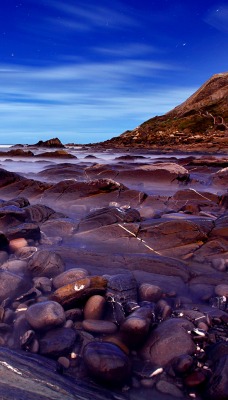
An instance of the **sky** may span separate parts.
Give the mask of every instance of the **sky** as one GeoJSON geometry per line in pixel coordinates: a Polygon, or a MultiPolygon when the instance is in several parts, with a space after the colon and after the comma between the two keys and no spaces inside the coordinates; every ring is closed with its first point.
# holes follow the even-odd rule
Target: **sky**
{"type": "Polygon", "coordinates": [[[148,119],[165,113],[184,101],[214,74],[228,71],[228,0],[219,1],[201,0],[83,0],[2,0],[0,7],[0,144],[32,143],[57,137],[64,143],[73,143],[78,144],[103,141],[119,135],[125,131],[133,129],[148,119]]]}

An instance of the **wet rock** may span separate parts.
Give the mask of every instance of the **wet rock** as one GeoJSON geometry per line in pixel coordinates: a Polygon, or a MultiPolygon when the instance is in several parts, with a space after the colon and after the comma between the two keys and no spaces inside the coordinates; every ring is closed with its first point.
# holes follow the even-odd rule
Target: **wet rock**
{"type": "Polygon", "coordinates": [[[161,288],[158,286],[147,283],[144,283],[139,286],[139,296],[141,301],[145,301],[156,302],[161,298],[163,293],[161,288]]]}
{"type": "Polygon", "coordinates": [[[23,260],[28,260],[30,258],[37,252],[38,248],[34,246],[24,246],[17,250],[15,254],[18,259],[23,260]]]}
{"type": "Polygon", "coordinates": [[[156,384],[156,389],[162,393],[171,395],[176,397],[177,398],[183,398],[183,394],[179,388],[173,384],[167,381],[160,379],[156,384]]]}
{"type": "Polygon", "coordinates": [[[160,366],[164,366],[177,357],[188,354],[190,355],[194,353],[195,347],[190,335],[188,334],[188,330],[192,330],[194,327],[194,325],[185,319],[180,319],[172,318],[174,319],[169,319],[162,322],[151,333],[149,337],[144,345],[140,351],[141,356],[145,359],[150,361],[156,365],[160,366]]]}
{"type": "Polygon", "coordinates": [[[184,354],[186,355],[182,355],[173,360],[172,367],[173,365],[174,371],[178,374],[184,374],[191,369],[192,366],[194,361],[192,357],[191,356],[187,354],[188,355],[184,354]]]}
{"type": "Polygon", "coordinates": [[[99,295],[93,295],[95,296],[91,296],[87,301],[84,307],[84,318],[87,319],[91,319],[98,320],[102,319],[103,313],[104,315],[105,305],[106,303],[105,298],[99,295]]]}
{"type": "Polygon", "coordinates": [[[83,355],[83,359],[86,366],[88,370],[92,377],[98,380],[107,384],[115,385],[122,385],[126,381],[129,376],[130,372],[130,365],[129,360],[127,356],[120,348],[115,345],[111,343],[91,342],[86,345],[84,349],[83,355]]]}
{"type": "Polygon", "coordinates": [[[116,332],[117,330],[117,326],[113,322],[102,320],[88,319],[84,319],[82,323],[83,328],[87,331],[98,334],[112,334],[116,332]]]}
{"type": "Polygon", "coordinates": [[[60,255],[54,252],[51,252],[47,250],[40,250],[35,253],[29,260],[28,265],[28,269],[32,274],[34,276],[45,276],[50,278],[56,276],[64,271],[64,263],[60,255]]]}
{"type": "Polygon", "coordinates": [[[122,333],[123,337],[124,343],[131,348],[136,348],[144,343],[144,341],[146,338],[148,334],[150,326],[150,322],[151,322],[149,318],[145,318],[138,316],[133,313],[128,317],[127,317],[120,327],[120,332],[122,333]]]}
{"type": "Polygon", "coordinates": [[[27,206],[25,210],[25,214],[28,220],[32,222],[39,223],[43,222],[49,219],[49,217],[55,213],[55,211],[48,207],[44,205],[40,204],[34,204],[36,205],[31,205],[27,206]]]}
{"type": "Polygon", "coordinates": [[[31,327],[37,330],[49,329],[54,327],[63,325],[65,322],[65,316],[64,311],[62,307],[59,303],[52,301],[43,301],[45,302],[40,302],[32,305],[27,309],[26,314],[26,318],[29,323],[31,327]]]}
{"type": "Polygon", "coordinates": [[[10,272],[6,271],[1,271],[0,269],[0,302],[1,302],[8,298],[13,299],[17,296],[21,294],[24,290],[28,289],[30,285],[28,281],[24,279],[20,276],[10,272]]]}
{"type": "Polygon", "coordinates": [[[220,170],[213,174],[212,179],[214,184],[219,185],[226,185],[227,187],[228,181],[228,167],[220,169],[220,170]]]}
{"type": "Polygon", "coordinates": [[[18,260],[14,259],[15,260],[9,260],[2,264],[0,268],[2,269],[0,270],[8,271],[17,275],[23,276],[26,273],[27,269],[27,262],[22,260],[18,260]]]}
{"type": "Polygon", "coordinates": [[[62,327],[64,328],[57,328],[49,331],[43,335],[39,341],[40,349],[40,354],[52,357],[59,357],[59,356],[67,354],[73,346],[77,336],[75,331],[72,329],[62,327]]]}
{"type": "Polygon", "coordinates": [[[99,209],[90,213],[84,218],[79,222],[78,229],[80,232],[98,228],[99,226],[109,225],[120,222],[133,222],[140,221],[140,215],[138,211],[130,208],[128,209],[113,207],[108,207],[99,209]]]}
{"type": "Polygon", "coordinates": [[[74,306],[83,302],[93,295],[98,294],[104,294],[106,290],[107,285],[107,281],[105,278],[98,276],[92,276],[94,277],[79,279],[67,285],[63,286],[58,289],[51,295],[50,299],[59,302],[64,308],[69,308],[73,305],[74,306]]]}
{"type": "Polygon", "coordinates": [[[14,239],[21,238],[28,239],[39,240],[41,236],[40,233],[40,229],[38,225],[31,223],[22,223],[24,224],[16,225],[18,226],[8,228],[6,232],[6,235],[9,241],[14,239]]]}
{"type": "Polygon", "coordinates": [[[184,380],[185,385],[189,387],[195,387],[204,384],[206,380],[206,374],[202,372],[204,371],[198,370],[196,370],[186,376],[184,380]]]}
{"type": "Polygon", "coordinates": [[[10,240],[9,245],[9,247],[10,251],[15,252],[16,252],[22,248],[27,246],[27,240],[24,238],[16,238],[18,239],[10,240]]]}
{"type": "Polygon", "coordinates": [[[50,293],[52,288],[52,282],[49,278],[45,277],[35,277],[34,279],[33,277],[34,287],[44,293],[50,293]]]}
{"type": "Polygon", "coordinates": [[[228,397],[228,356],[226,355],[220,358],[213,369],[213,373],[206,387],[205,394],[205,399],[216,400],[226,400],[228,397]]]}
{"type": "Polygon", "coordinates": [[[215,294],[219,296],[224,296],[228,298],[228,284],[219,284],[221,285],[217,285],[214,290],[215,294]]]}
{"type": "Polygon", "coordinates": [[[61,273],[60,274],[53,278],[53,286],[56,290],[57,289],[65,285],[75,282],[76,280],[86,278],[88,274],[88,272],[86,269],[80,268],[74,268],[70,269],[61,273]]]}

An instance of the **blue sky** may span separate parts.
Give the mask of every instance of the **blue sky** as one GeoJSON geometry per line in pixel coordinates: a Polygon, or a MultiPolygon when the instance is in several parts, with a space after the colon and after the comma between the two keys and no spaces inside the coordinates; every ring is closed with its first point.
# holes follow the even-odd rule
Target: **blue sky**
{"type": "Polygon", "coordinates": [[[151,117],[165,113],[186,99],[214,73],[228,71],[228,1],[192,0],[116,0],[89,0],[85,1],[71,0],[3,0],[0,7],[0,143],[32,143],[58,136],[63,143],[85,143],[102,141],[118,135],[128,129],[132,129],[151,117]]]}

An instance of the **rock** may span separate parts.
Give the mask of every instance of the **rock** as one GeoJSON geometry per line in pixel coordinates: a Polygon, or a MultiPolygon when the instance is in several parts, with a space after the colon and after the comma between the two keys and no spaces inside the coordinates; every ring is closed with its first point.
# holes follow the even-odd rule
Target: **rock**
{"type": "Polygon", "coordinates": [[[37,204],[33,205],[30,205],[25,208],[25,214],[28,220],[32,222],[39,223],[43,222],[49,219],[55,212],[55,211],[51,209],[51,208],[41,204],[37,204]]]}
{"type": "Polygon", "coordinates": [[[184,382],[186,386],[191,387],[196,387],[205,383],[206,379],[206,374],[202,372],[204,371],[198,370],[196,370],[186,376],[184,379],[184,382]]]}
{"type": "Polygon", "coordinates": [[[160,379],[156,384],[156,389],[162,393],[171,395],[176,397],[177,398],[183,398],[183,394],[179,388],[173,384],[167,381],[160,379]]]}
{"type": "Polygon", "coordinates": [[[214,184],[219,185],[223,185],[227,187],[228,183],[228,167],[221,169],[214,174],[213,173],[212,179],[214,184]]]}
{"type": "Polygon", "coordinates": [[[84,318],[88,320],[89,319],[98,320],[102,319],[103,313],[104,315],[105,305],[106,303],[105,298],[99,295],[93,295],[95,296],[91,296],[87,301],[84,307],[84,318]]]}
{"type": "Polygon", "coordinates": [[[40,239],[40,230],[39,226],[33,223],[25,223],[12,227],[8,228],[6,231],[6,235],[9,241],[19,238],[30,239],[36,240],[35,241],[40,239]]]}
{"type": "Polygon", "coordinates": [[[181,319],[173,318],[174,319],[169,319],[162,322],[151,333],[149,337],[144,345],[140,351],[140,355],[146,360],[149,360],[156,365],[161,366],[165,366],[175,358],[184,355],[189,355],[193,354],[195,350],[195,346],[190,336],[187,331],[193,329],[194,325],[185,319],[181,319]]]}
{"type": "Polygon", "coordinates": [[[35,158],[36,157],[43,158],[60,158],[73,159],[77,158],[73,155],[69,153],[65,150],[56,150],[56,151],[40,153],[41,154],[36,154],[35,158]]]}
{"type": "Polygon", "coordinates": [[[86,278],[88,274],[88,272],[86,269],[80,268],[73,268],[66,271],[65,271],[53,278],[53,286],[56,290],[57,289],[61,287],[74,282],[80,279],[86,278]]]}
{"type": "Polygon", "coordinates": [[[26,314],[26,318],[33,329],[37,330],[41,330],[45,329],[46,330],[54,327],[63,325],[65,322],[65,316],[64,311],[62,307],[59,303],[52,301],[43,301],[45,302],[40,302],[32,305],[27,309],[26,314]]]}
{"type": "Polygon", "coordinates": [[[0,359],[5,361],[0,364],[0,381],[1,395],[2,399],[7,399],[40,400],[74,400],[87,397],[96,400],[112,400],[113,396],[110,391],[100,386],[98,392],[94,390],[94,386],[88,382],[83,382],[81,379],[79,385],[76,379],[67,377],[66,375],[56,374],[56,361],[43,356],[22,351],[17,351],[4,347],[0,347],[0,359]]]}
{"type": "Polygon", "coordinates": [[[213,369],[213,373],[206,387],[205,394],[205,399],[214,400],[226,400],[228,397],[228,356],[224,354],[218,361],[213,369]]]}
{"type": "Polygon", "coordinates": [[[9,260],[2,264],[0,268],[2,269],[0,270],[8,271],[17,275],[23,276],[27,271],[27,262],[28,261],[12,259],[14,260],[9,260]]]}
{"type": "Polygon", "coordinates": [[[23,291],[28,289],[30,285],[27,281],[20,276],[10,272],[6,271],[1,271],[0,269],[0,303],[8,298],[12,301],[16,296],[20,295],[23,291]]]}
{"type": "Polygon", "coordinates": [[[64,146],[58,138],[53,138],[46,141],[43,141],[41,140],[33,146],[40,147],[47,147],[54,148],[58,147],[60,148],[64,148],[64,146]]]}
{"type": "Polygon", "coordinates": [[[214,290],[215,294],[218,296],[224,296],[228,298],[228,284],[219,284],[221,285],[217,285],[214,290]]]}
{"type": "Polygon", "coordinates": [[[106,208],[99,209],[95,211],[90,213],[84,218],[80,222],[78,226],[78,231],[85,231],[95,229],[101,226],[108,225],[121,222],[135,222],[140,221],[140,215],[138,211],[130,208],[128,209],[113,207],[104,207],[106,208]]]}
{"type": "Polygon", "coordinates": [[[40,347],[40,354],[45,355],[51,357],[58,357],[67,354],[73,346],[76,339],[76,332],[72,329],[62,327],[64,328],[59,328],[53,329],[44,334],[39,341],[40,347]]]}
{"type": "Polygon", "coordinates": [[[51,278],[56,276],[63,272],[65,267],[62,259],[60,255],[54,252],[53,252],[46,250],[41,250],[34,253],[34,255],[29,260],[28,265],[28,269],[32,274],[35,277],[41,276],[45,276],[51,278]]]}
{"type": "Polygon", "coordinates": [[[145,339],[147,336],[149,331],[150,323],[151,322],[149,318],[145,318],[135,315],[134,316],[134,312],[128,317],[127,317],[120,327],[120,331],[122,334],[124,343],[130,348],[137,348],[144,343],[145,339]]]}
{"type": "Polygon", "coordinates": [[[72,305],[75,306],[79,303],[85,302],[90,296],[97,294],[104,294],[107,286],[107,281],[104,277],[94,276],[93,277],[80,279],[76,280],[72,283],[61,287],[54,292],[50,297],[53,300],[59,302],[62,306],[69,309],[72,305]]]}
{"type": "Polygon", "coordinates": [[[82,323],[83,328],[87,331],[98,334],[112,334],[116,332],[117,330],[117,325],[112,322],[103,320],[91,319],[84,319],[82,323]]]}
{"type": "Polygon", "coordinates": [[[163,293],[161,288],[158,286],[147,283],[144,283],[140,285],[138,290],[139,292],[139,296],[141,301],[145,301],[156,302],[161,298],[163,293]]]}
{"type": "Polygon", "coordinates": [[[192,357],[189,355],[185,355],[182,355],[173,360],[172,367],[173,365],[174,371],[178,374],[184,374],[190,370],[192,366],[194,361],[192,357]]]}
{"type": "Polygon", "coordinates": [[[83,359],[86,366],[91,376],[99,381],[112,385],[116,386],[121,385],[126,381],[129,376],[130,372],[130,365],[129,360],[126,354],[117,346],[111,343],[97,342],[91,342],[86,345],[84,349],[83,355],[83,359]]]}
{"type": "Polygon", "coordinates": [[[33,277],[34,287],[44,293],[50,293],[52,288],[52,282],[49,278],[45,277],[35,277],[34,279],[33,277]]]}

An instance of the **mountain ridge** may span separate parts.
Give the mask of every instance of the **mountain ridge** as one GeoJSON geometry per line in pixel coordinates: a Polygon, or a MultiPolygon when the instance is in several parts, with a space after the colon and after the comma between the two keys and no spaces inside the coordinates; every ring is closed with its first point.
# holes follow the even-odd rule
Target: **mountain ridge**
{"type": "Polygon", "coordinates": [[[174,148],[178,150],[212,151],[228,151],[228,72],[222,72],[214,75],[210,78],[195,92],[185,101],[165,114],[160,116],[156,116],[144,122],[136,128],[125,132],[118,136],[99,144],[103,147],[111,147],[113,146],[123,148],[128,147],[139,148],[162,149],[172,150],[174,148]]]}

